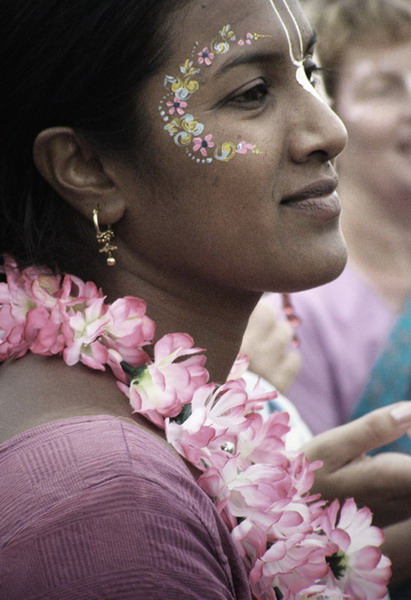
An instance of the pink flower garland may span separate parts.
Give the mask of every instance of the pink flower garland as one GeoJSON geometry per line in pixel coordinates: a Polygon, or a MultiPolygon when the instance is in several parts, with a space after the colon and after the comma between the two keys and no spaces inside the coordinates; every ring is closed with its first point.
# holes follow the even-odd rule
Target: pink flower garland
{"type": "Polygon", "coordinates": [[[61,355],[68,366],[81,362],[92,369],[105,370],[108,365],[117,378],[119,388],[129,399],[133,412],[143,415],[164,431],[168,442],[187,460],[203,472],[197,482],[213,501],[229,529],[247,569],[252,593],[256,600],[322,600],[326,599],[379,600],[385,598],[391,563],[381,554],[382,532],[371,524],[371,513],[366,507],[358,510],[352,498],[341,507],[337,501],[329,505],[309,493],[319,462],[310,464],[303,454],[286,451],[284,439],[289,430],[287,413],[273,413],[264,421],[259,412],[263,403],[275,397],[276,392],[261,394],[256,388],[251,396],[247,394],[244,379],[236,379],[219,386],[209,382],[203,350],[195,347],[191,336],[179,333],[166,335],[154,344],[153,359],[145,349],[152,341],[155,330],[154,322],[146,316],[146,304],[138,298],[124,297],[108,305],[101,291],[91,282],[85,283],[72,275],[56,276],[44,269],[32,267],[20,271],[11,257],[5,257],[2,271],[6,276],[6,282],[0,284],[0,361],[19,358],[29,351],[41,355],[61,355]]]}

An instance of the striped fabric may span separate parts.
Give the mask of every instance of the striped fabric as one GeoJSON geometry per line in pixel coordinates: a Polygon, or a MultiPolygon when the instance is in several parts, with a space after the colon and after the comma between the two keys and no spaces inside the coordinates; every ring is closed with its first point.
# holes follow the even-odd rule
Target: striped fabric
{"type": "Polygon", "coordinates": [[[130,423],[106,416],[92,416],[61,420],[26,431],[0,446],[0,600],[138,600],[250,600],[250,592],[242,563],[225,527],[207,496],[201,491],[183,462],[168,447],[153,436],[130,423]]]}

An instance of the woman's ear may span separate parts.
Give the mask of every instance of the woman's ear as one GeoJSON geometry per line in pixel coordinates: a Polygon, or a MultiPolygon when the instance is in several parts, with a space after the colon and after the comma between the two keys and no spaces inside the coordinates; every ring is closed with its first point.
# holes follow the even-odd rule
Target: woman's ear
{"type": "Polygon", "coordinates": [[[99,219],[102,224],[111,224],[119,221],[123,216],[126,206],[115,183],[105,168],[104,162],[99,155],[83,137],[73,129],[68,127],[52,127],[41,132],[36,138],[33,148],[33,156],[36,167],[44,178],[57,192],[68,203],[88,219],[92,219],[93,209],[98,208],[99,212],[99,219]]]}

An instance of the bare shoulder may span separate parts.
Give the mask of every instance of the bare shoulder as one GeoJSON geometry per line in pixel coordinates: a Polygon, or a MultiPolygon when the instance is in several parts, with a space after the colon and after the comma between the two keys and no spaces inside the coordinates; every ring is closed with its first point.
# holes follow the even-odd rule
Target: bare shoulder
{"type": "Polygon", "coordinates": [[[0,443],[25,430],[58,419],[95,414],[107,414],[126,418],[130,418],[130,409],[127,400],[117,388],[114,377],[108,373],[93,371],[79,364],[69,368],[59,357],[46,357],[29,354],[15,361],[7,361],[0,366],[0,443]]]}

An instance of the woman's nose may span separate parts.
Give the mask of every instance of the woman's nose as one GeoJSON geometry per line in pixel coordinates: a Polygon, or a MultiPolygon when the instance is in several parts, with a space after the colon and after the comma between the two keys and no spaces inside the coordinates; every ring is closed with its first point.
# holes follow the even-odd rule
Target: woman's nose
{"type": "Polygon", "coordinates": [[[301,87],[298,91],[298,99],[295,103],[292,113],[290,133],[290,152],[292,160],[296,162],[304,162],[316,155],[321,156],[323,161],[333,160],[345,147],[347,140],[347,132],[343,123],[327,102],[314,88],[310,91],[301,87]]]}

